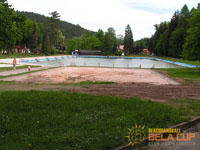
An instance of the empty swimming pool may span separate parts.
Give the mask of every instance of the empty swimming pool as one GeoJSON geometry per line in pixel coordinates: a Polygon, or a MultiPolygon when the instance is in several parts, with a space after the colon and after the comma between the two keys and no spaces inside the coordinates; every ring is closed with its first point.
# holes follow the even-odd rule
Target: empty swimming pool
{"type": "Polygon", "coordinates": [[[97,67],[104,67],[123,68],[183,68],[183,66],[181,66],[169,61],[169,62],[162,60],[158,60],[154,58],[134,58],[128,57],[124,58],[118,57],[108,57],[110,58],[104,57],[96,57],[96,58],[88,56],[89,57],[70,57],[64,56],[66,57],[60,57],[48,59],[43,59],[35,60],[29,63],[39,64],[47,66],[53,66],[57,67],[62,66],[77,66],[97,67]]]}

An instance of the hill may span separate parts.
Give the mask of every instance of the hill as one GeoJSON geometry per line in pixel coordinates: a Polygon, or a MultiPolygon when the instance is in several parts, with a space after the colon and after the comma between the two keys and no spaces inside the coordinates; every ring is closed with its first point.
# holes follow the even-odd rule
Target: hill
{"type": "MultiPolygon", "coordinates": [[[[60,27],[61,30],[65,36],[65,37],[69,38],[76,37],[80,37],[84,32],[88,31],[92,34],[96,33],[92,31],[90,31],[85,29],[79,25],[75,25],[68,22],[64,21],[61,20],[60,27]]],[[[46,22],[49,17],[39,14],[31,12],[17,11],[17,13],[25,16],[29,19],[33,21],[37,21],[36,22],[42,23],[46,22]]]]}

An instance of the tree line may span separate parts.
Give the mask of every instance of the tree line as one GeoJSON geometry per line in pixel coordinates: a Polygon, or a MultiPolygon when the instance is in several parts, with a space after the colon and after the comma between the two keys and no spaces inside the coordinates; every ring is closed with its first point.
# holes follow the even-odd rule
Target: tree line
{"type": "MultiPolygon", "coordinates": [[[[124,44],[126,54],[134,53],[133,44],[133,35],[130,27],[128,24],[125,30],[125,37],[122,35],[116,35],[115,28],[109,27],[106,32],[100,29],[96,33],[88,30],[84,30],[82,34],[78,36],[78,31],[76,37],[76,33],[72,38],[70,34],[69,38],[65,36],[66,32],[65,31],[70,29],[63,29],[63,24],[66,24],[66,22],[60,21],[60,17],[58,12],[56,11],[50,13],[50,17],[46,17],[38,14],[33,13],[21,12],[15,12],[11,5],[8,4],[7,0],[1,0],[0,3],[0,50],[5,50],[10,53],[18,45],[24,48],[30,48],[31,53],[37,53],[39,49],[41,52],[49,55],[56,53],[69,53],[74,50],[82,49],[89,50],[102,50],[103,54],[109,55],[113,54],[120,55],[121,52],[117,50],[117,47],[124,44]]],[[[84,29],[79,26],[78,28],[84,29]]]]}
{"type": "MultiPolygon", "coordinates": [[[[87,30],[83,28],[79,25],[78,24],[76,25],[70,23],[65,21],[60,20],[59,27],[63,34],[66,38],[79,37],[85,32],[89,32],[94,35],[95,33],[95,32],[87,30]]],[[[16,13],[27,17],[30,20],[34,22],[43,23],[44,23],[50,18],[43,15],[32,12],[20,11],[16,11],[16,13]]]]}
{"type": "Polygon", "coordinates": [[[24,16],[15,12],[11,5],[8,4],[7,0],[1,0],[0,3],[0,50],[5,50],[9,53],[14,51],[12,50],[18,45],[24,48],[28,47],[32,53],[36,53],[38,49],[39,50],[40,50],[44,53],[49,54],[54,53],[56,49],[63,50],[65,50],[65,44],[64,42],[65,38],[62,33],[60,29],[58,28],[59,20],[59,15],[56,11],[49,14],[52,16],[46,21],[47,22],[41,23],[35,22],[28,19],[24,16]]]}
{"type": "Polygon", "coordinates": [[[148,45],[149,50],[159,56],[164,56],[178,58],[182,58],[192,60],[200,60],[200,5],[199,3],[197,8],[192,8],[190,11],[187,6],[188,5],[184,5],[184,7],[180,10],[182,11],[176,11],[169,22],[161,22],[160,24],[154,25],[156,30],[153,36],[148,40],[146,42],[148,45]]]}

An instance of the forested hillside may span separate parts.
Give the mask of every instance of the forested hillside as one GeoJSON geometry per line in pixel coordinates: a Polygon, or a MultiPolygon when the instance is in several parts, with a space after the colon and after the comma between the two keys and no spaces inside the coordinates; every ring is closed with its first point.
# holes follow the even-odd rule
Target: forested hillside
{"type": "MultiPolygon", "coordinates": [[[[92,33],[90,34],[94,34],[95,32],[87,30],[83,28],[79,25],[75,25],[67,22],[65,21],[60,21],[60,28],[63,34],[66,38],[79,37],[85,32],[87,31],[92,33]]],[[[48,19],[50,17],[47,17],[43,15],[31,12],[17,11],[16,10],[17,14],[18,14],[26,16],[26,17],[34,22],[43,23],[45,23],[48,19]]]]}
{"type": "Polygon", "coordinates": [[[159,56],[164,56],[171,57],[188,59],[193,60],[200,60],[200,4],[198,4],[197,8],[192,8],[190,11],[187,6],[188,5],[184,5],[184,6],[180,11],[176,11],[172,17],[170,22],[161,22],[160,24],[154,25],[156,30],[154,34],[151,38],[149,42],[149,49],[154,53],[159,56]]]}

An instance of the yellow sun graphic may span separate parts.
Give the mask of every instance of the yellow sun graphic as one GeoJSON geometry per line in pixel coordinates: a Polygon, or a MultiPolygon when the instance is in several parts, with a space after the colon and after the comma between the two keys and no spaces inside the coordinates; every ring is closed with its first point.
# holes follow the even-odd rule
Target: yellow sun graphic
{"type": "Polygon", "coordinates": [[[143,140],[145,137],[145,129],[144,131],[145,125],[143,126],[137,126],[137,124],[135,124],[136,125],[131,128],[132,129],[128,128],[129,132],[128,130],[128,136],[125,136],[127,139],[128,137],[129,145],[135,146],[133,145],[140,143],[142,139],[143,140]]]}

